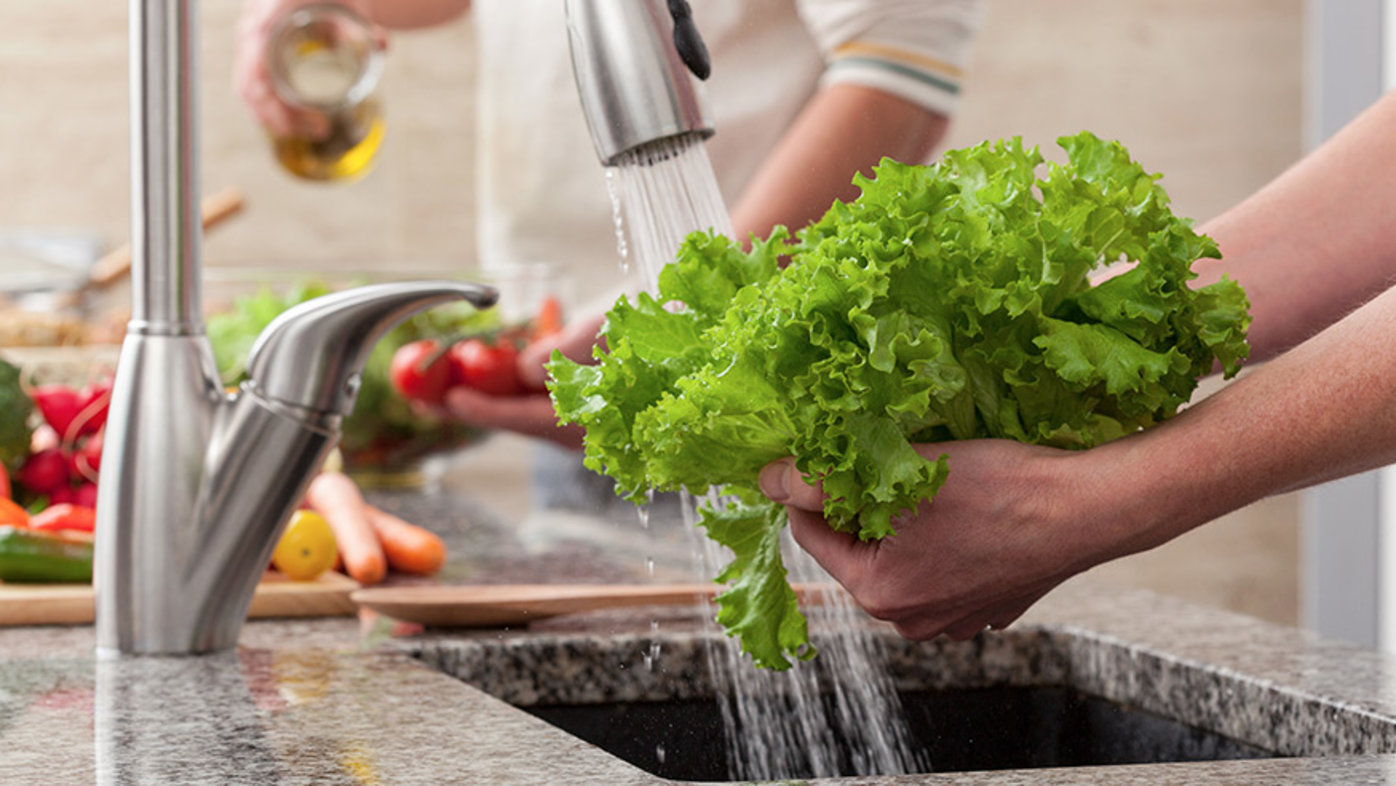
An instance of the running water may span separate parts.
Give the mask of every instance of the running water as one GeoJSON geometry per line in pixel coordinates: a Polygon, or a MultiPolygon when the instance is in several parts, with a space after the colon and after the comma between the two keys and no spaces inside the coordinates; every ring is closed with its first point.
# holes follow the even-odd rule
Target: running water
{"type": "MultiPolygon", "coordinates": [[[[817,611],[806,607],[811,638],[820,653],[813,661],[798,662],[784,672],[756,668],[741,651],[739,640],[724,636],[709,640],[708,657],[722,716],[732,778],[742,780],[779,780],[795,778],[825,778],[846,775],[887,775],[930,772],[930,761],[912,745],[905,712],[886,667],[886,653],[879,638],[864,625],[866,618],[844,591],[826,592],[817,611]]],[[[725,548],[705,537],[697,527],[696,501],[686,499],[682,510],[705,576],[714,576],[732,558],[725,548]]],[[[790,580],[799,583],[831,583],[829,575],[788,537],[788,530],[781,545],[790,580]]],[[[720,498],[711,492],[704,501],[716,504],[720,498]]]]}
{"type": "Polygon", "coordinates": [[[605,172],[606,184],[612,207],[612,219],[614,224],[620,268],[623,275],[628,274],[630,269],[629,258],[629,252],[621,206],[621,200],[616,182],[617,167],[606,167],[605,172]]]}
{"type": "Polygon", "coordinates": [[[609,169],[618,240],[630,239],[628,247],[621,245],[623,258],[628,252],[651,289],[656,286],[660,269],[673,259],[684,238],[694,230],[707,230],[731,236],[734,232],[704,144],[697,135],[687,135],[660,140],[622,154],[616,166],[609,169]]]}
{"type": "MultiPolygon", "coordinates": [[[[714,684],[722,710],[732,778],[766,780],[847,775],[890,775],[929,771],[912,747],[904,712],[888,674],[881,642],[862,625],[864,618],[843,592],[836,592],[811,620],[811,635],[821,654],[813,662],[799,663],[785,673],[758,669],[741,653],[739,640],[725,636],[712,637],[708,655],[714,684]]],[[[627,153],[606,173],[624,272],[634,260],[651,290],[656,289],[659,271],[673,259],[683,239],[694,230],[710,230],[733,236],[733,229],[702,139],[691,135],[658,141],[627,153]]],[[[714,577],[732,556],[697,529],[696,501],[685,493],[681,510],[702,575],[714,577]]],[[[826,572],[787,539],[784,550],[792,581],[830,582],[826,572]]],[[[659,653],[651,650],[644,659],[651,668],[659,653]]],[[[648,507],[641,512],[641,522],[648,528],[648,507]]],[[[712,607],[704,617],[715,625],[712,607]]]]}

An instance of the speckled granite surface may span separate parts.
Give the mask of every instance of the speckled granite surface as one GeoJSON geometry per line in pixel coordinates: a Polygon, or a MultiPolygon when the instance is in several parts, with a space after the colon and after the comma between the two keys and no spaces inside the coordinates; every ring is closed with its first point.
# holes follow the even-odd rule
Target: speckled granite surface
{"type": "MultiPolygon", "coordinates": [[[[709,690],[702,653],[711,634],[693,610],[640,611],[559,618],[510,632],[440,632],[394,639],[385,624],[344,619],[254,622],[247,625],[237,652],[201,658],[94,660],[91,628],[48,627],[0,630],[0,782],[26,784],[110,783],[633,784],[664,782],[495,698],[522,704],[695,696],[709,690]],[[657,640],[661,653],[652,670],[646,660],[657,640]]],[[[828,780],[833,783],[1099,784],[1216,783],[1387,783],[1396,777],[1396,738],[1396,660],[1264,623],[1143,593],[1098,593],[1088,585],[1074,583],[1050,595],[1017,628],[965,643],[911,643],[879,631],[899,687],[1063,684],[1210,729],[1295,758],[1050,769],[828,780]]],[[[411,518],[435,523],[462,558],[448,572],[458,581],[625,579],[625,565],[529,552],[460,498],[398,495],[379,500],[411,518]]]]}

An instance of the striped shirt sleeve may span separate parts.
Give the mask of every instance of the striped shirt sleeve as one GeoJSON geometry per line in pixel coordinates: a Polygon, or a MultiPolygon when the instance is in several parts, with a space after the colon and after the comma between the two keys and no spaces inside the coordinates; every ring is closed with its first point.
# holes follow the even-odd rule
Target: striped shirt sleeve
{"type": "Polygon", "coordinates": [[[951,115],[956,106],[973,38],[982,21],[983,10],[978,0],[799,0],[800,13],[828,63],[821,84],[856,84],[879,89],[941,114],[951,115]]]}

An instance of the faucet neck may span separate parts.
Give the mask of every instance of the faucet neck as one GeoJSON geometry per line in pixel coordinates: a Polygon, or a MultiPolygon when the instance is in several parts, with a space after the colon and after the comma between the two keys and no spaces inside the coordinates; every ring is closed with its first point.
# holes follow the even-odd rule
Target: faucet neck
{"type": "Polygon", "coordinates": [[[195,0],[131,0],[131,105],[133,178],[132,183],[132,330],[165,334],[196,334],[202,332],[200,264],[201,244],[197,118],[198,110],[197,6],[195,0]]]}

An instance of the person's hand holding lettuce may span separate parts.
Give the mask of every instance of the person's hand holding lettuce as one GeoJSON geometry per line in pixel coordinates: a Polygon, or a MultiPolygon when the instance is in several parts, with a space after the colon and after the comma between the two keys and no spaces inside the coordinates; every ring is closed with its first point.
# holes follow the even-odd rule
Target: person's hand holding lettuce
{"type": "Polygon", "coordinates": [[[1216,245],[1169,211],[1167,195],[1121,146],[1084,133],[1061,140],[1071,162],[1047,165],[1017,140],[949,152],[938,165],[923,167],[884,161],[854,203],[837,203],[790,246],[782,228],[747,252],[725,238],[695,233],[660,277],[657,295],[619,301],[607,317],[606,346],[591,367],[555,358],[551,388],[560,419],[586,426],[586,464],[615,478],[621,493],[639,502],[649,489],[722,490],[725,502],[705,508],[701,525],[736,555],[717,580],[727,584],[718,618],[760,665],[784,669],[788,657],[814,654],[778,551],[786,510],[757,493],[757,473],[771,461],[794,455],[800,472],[823,483],[823,515],[833,529],[870,542],[895,534],[897,517],[934,497],[954,462],[917,453],[916,443],[993,438],[1066,448],[1088,448],[1171,418],[1215,364],[1234,375],[1246,353],[1247,302],[1239,286],[1229,279],[1194,291],[1187,285],[1195,259],[1217,256],[1216,245]],[[1128,260],[1133,269],[1093,287],[1087,275],[1104,265],[1128,260]]]}

